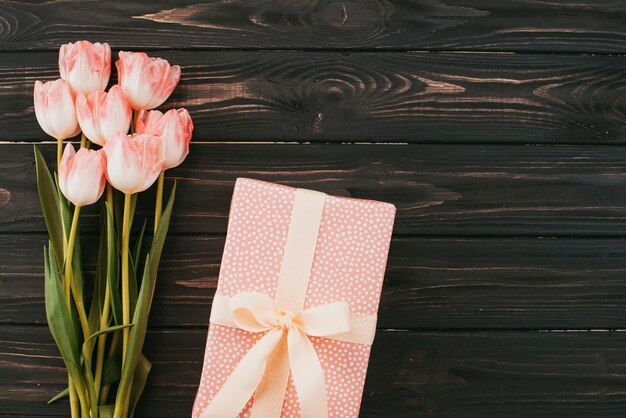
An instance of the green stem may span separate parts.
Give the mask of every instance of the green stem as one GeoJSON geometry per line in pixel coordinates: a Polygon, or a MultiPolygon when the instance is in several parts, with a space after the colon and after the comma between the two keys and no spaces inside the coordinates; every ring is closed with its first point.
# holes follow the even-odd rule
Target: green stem
{"type": "Polygon", "coordinates": [[[78,291],[73,280],[72,273],[72,267],[75,241],[78,228],[78,221],[81,207],[76,205],[70,229],[70,234],[67,248],[65,265],[64,276],[65,295],[68,303],[68,307],[71,307],[70,300],[70,293],[73,297],[76,305],[83,334],[86,340],[89,336],[89,327],[82,296],[78,291]]]}
{"type": "MultiPolygon", "coordinates": [[[[74,383],[70,375],[68,373],[68,378],[69,396],[71,416],[73,418],[80,418],[80,404],[74,383]]],[[[63,246],[64,258],[67,257],[68,249],[67,232],[64,223],[63,215],[60,220],[62,225],[63,239],[63,246]]],[[[58,171],[62,157],[63,151],[63,139],[57,137],[57,171],[58,171]]],[[[65,279],[64,285],[65,291],[65,297],[67,306],[71,311],[71,305],[69,288],[69,280],[65,279]]]]}
{"type": "Polygon", "coordinates": [[[118,387],[118,392],[116,398],[113,418],[124,418],[128,417],[129,406],[130,384],[126,393],[121,393],[118,387]]]}
{"type": "MultiPolygon", "coordinates": [[[[71,301],[70,297],[71,287],[71,268],[73,253],[73,247],[75,239],[78,221],[79,217],[80,207],[77,207],[74,214],[70,235],[71,248],[68,242],[67,232],[62,215],[61,218],[63,237],[63,243],[64,257],[66,261],[64,273],[64,293],[68,310],[71,310],[71,301]]],[[[80,397],[76,384],[68,374],[68,381],[71,416],[73,418],[81,418],[82,403],[85,399],[80,397]]],[[[63,150],[63,139],[57,139],[57,171],[61,161],[63,150]]]]}
{"type": "MultiPolygon", "coordinates": [[[[65,295],[67,303],[69,308],[71,308],[70,299],[71,280],[72,268],[73,257],[75,240],[78,227],[78,221],[81,207],[77,206],[75,209],[71,225],[69,239],[67,249],[64,273],[64,283],[65,295]]],[[[85,338],[89,337],[87,335],[85,338]]]]}
{"type": "Polygon", "coordinates": [[[91,417],[90,412],[88,408],[83,407],[82,403],[81,406],[81,412],[82,410],[81,416],[84,418],[89,418],[91,417]]]}
{"type": "MultiPolygon", "coordinates": [[[[103,366],[107,335],[103,333],[98,339],[95,378],[95,393],[99,395],[101,389],[103,366]]],[[[99,329],[102,330],[108,326],[111,306],[109,282],[107,278],[105,287],[105,295],[102,314],[100,318],[100,324],[99,329]]],[[[107,204],[110,210],[113,211],[113,203],[112,186],[107,182],[107,191],[106,196],[107,204]]],[[[107,222],[107,228],[113,228],[114,226],[107,222]]],[[[109,274],[107,271],[107,277],[109,274]]]]}
{"type": "MultiPolygon", "coordinates": [[[[129,278],[129,243],[131,224],[130,214],[131,208],[131,200],[132,194],[125,194],[123,222],[122,239],[122,245],[121,254],[122,260],[121,264],[122,268],[122,306],[123,324],[130,324],[129,278]]],[[[123,328],[123,339],[122,364],[124,364],[130,333],[130,328],[123,328]]]]}
{"type": "Polygon", "coordinates": [[[70,284],[71,292],[76,304],[77,310],[79,315],[79,319],[85,340],[90,336],[88,322],[82,296],[78,291],[74,281],[71,277],[70,284]]]}
{"type": "Polygon", "coordinates": [[[130,133],[133,134],[136,132],[136,125],[139,112],[139,110],[137,110],[133,109],[133,113],[132,122],[130,128],[130,133]]]}
{"type": "Polygon", "coordinates": [[[75,385],[75,389],[79,399],[80,403],[81,413],[82,418],[86,418],[90,417],[89,406],[89,402],[83,388],[79,385],[75,385]]]}
{"type": "Polygon", "coordinates": [[[164,175],[165,171],[161,171],[160,175],[159,175],[157,184],[156,201],[155,209],[154,228],[154,232],[156,233],[161,218],[162,212],[163,191],[164,181],[164,175]]]}
{"type": "Polygon", "coordinates": [[[69,396],[71,415],[72,418],[81,418],[80,411],[80,406],[75,387],[73,382],[71,378],[68,373],[68,375],[69,396]]]}
{"type": "Polygon", "coordinates": [[[63,152],[63,139],[59,138],[57,138],[57,172],[61,161],[63,152]]]}
{"type": "MultiPolygon", "coordinates": [[[[130,214],[131,200],[132,194],[125,194],[122,239],[122,304],[123,324],[130,324],[129,284],[129,239],[131,223],[130,214]]],[[[128,393],[121,393],[118,387],[114,412],[114,418],[123,418],[127,416],[128,406],[128,393]]],[[[130,333],[130,328],[123,328],[122,371],[126,366],[125,361],[127,352],[130,333]]]]}
{"type": "Polygon", "coordinates": [[[72,418],[90,417],[89,408],[89,402],[85,394],[84,389],[80,384],[76,384],[68,375],[69,387],[69,392],[71,415],[72,418]]]}
{"type": "MultiPolygon", "coordinates": [[[[102,378],[103,364],[106,345],[106,334],[103,334],[98,337],[98,341],[95,376],[95,389],[97,393],[100,393],[102,378]]],[[[107,282],[105,291],[104,308],[100,321],[100,331],[106,328],[108,324],[110,312],[110,290],[107,282]]]]}
{"type": "Polygon", "coordinates": [[[81,138],[80,147],[82,148],[86,148],[87,146],[87,139],[84,133],[81,132],[81,138]]]}
{"type": "MultiPolygon", "coordinates": [[[[92,372],[92,366],[91,359],[84,362],[84,376],[86,383],[84,388],[85,392],[85,396],[88,396],[88,404],[86,405],[87,413],[86,418],[99,418],[98,399],[98,394],[95,390],[93,377],[92,372]]],[[[83,350],[83,354],[87,354],[84,352],[87,350],[83,350]]]]}
{"type": "MultiPolygon", "coordinates": [[[[67,232],[64,217],[65,216],[61,215],[60,220],[62,228],[63,236],[63,254],[65,258],[67,255],[67,232]]],[[[63,139],[57,138],[57,174],[59,171],[60,163],[62,158],[63,150],[63,139]]],[[[60,213],[63,214],[63,206],[62,202],[58,202],[60,203],[60,213]]]]}
{"type": "MultiPolygon", "coordinates": [[[[96,372],[94,386],[96,394],[100,394],[100,388],[102,384],[102,370],[104,363],[104,351],[106,347],[107,334],[103,334],[98,337],[98,351],[96,359],[96,372]]],[[[105,285],[104,298],[104,305],[102,308],[102,314],[100,317],[100,330],[105,329],[109,323],[109,317],[111,314],[111,291],[109,287],[109,281],[108,278],[105,285]]],[[[113,211],[113,189],[109,183],[107,183],[107,204],[110,210],[113,211]]],[[[107,220],[107,229],[114,227],[107,220]]],[[[107,277],[110,275],[107,271],[107,277]]],[[[107,251],[111,251],[109,248],[107,251]]]]}
{"type": "MultiPolygon", "coordinates": [[[[117,350],[119,343],[119,332],[114,332],[112,338],[111,343],[107,357],[110,358],[114,356],[117,350]]],[[[102,404],[106,404],[108,396],[110,389],[110,385],[103,385],[100,395],[100,399],[102,404]]]]}

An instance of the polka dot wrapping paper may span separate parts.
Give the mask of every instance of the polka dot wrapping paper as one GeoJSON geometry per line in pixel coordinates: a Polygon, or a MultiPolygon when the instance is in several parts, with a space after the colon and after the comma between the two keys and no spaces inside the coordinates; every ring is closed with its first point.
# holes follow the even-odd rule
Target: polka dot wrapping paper
{"type": "MultiPolygon", "coordinates": [[[[389,203],[340,197],[326,196],[305,302],[305,309],[342,300],[348,303],[352,314],[377,315],[378,308],[395,214],[395,207],[389,203]]],[[[296,188],[249,179],[240,178],[236,182],[231,205],[227,237],[219,277],[217,294],[230,297],[242,292],[259,292],[274,296],[280,271],[296,188]]],[[[349,418],[358,416],[371,346],[322,338],[310,337],[322,366],[328,394],[328,417],[349,418]]],[[[208,334],[202,376],[192,413],[193,418],[199,417],[242,358],[263,335],[210,323],[208,334]]],[[[280,417],[287,418],[301,417],[298,398],[293,382],[290,377],[280,417]]],[[[249,418],[252,398],[239,416],[249,418]]]]}

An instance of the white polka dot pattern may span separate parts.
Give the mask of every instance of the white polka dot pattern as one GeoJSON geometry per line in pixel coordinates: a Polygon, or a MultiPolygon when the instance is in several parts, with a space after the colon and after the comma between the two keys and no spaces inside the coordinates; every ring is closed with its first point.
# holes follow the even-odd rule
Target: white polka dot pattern
{"type": "MultiPolygon", "coordinates": [[[[377,313],[396,207],[386,203],[328,196],[325,203],[305,305],[306,308],[337,301],[347,301],[352,313],[373,315],[377,313]]],[[[231,297],[240,292],[251,291],[266,293],[273,297],[278,279],[296,189],[289,187],[248,179],[238,179],[232,199],[227,238],[220,271],[217,293],[231,297]]],[[[350,418],[358,416],[370,350],[370,346],[310,337],[322,365],[328,392],[329,418],[350,418]]],[[[198,418],[244,355],[262,335],[250,333],[242,330],[211,324],[209,328],[202,377],[191,416],[198,418]]],[[[299,401],[290,377],[281,418],[300,418],[299,401]]],[[[251,400],[239,416],[243,418],[250,416],[251,400]]]]}

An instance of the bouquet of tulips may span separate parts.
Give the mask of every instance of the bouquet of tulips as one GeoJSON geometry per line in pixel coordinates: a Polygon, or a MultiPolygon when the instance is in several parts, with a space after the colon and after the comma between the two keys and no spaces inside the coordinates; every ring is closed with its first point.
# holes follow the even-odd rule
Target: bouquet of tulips
{"type": "Polygon", "coordinates": [[[81,41],[61,46],[59,57],[60,79],[43,83],[36,81],[34,89],[34,105],[37,120],[44,131],[57,140],[57,173],[51,174],[39,150],[35,147],[38,190],[50,241],[44,250],[46,315],[49,327],[67,368],[69,386],[50,402],[69,396],[71,417],[132,418],[152,364],[142,353],[160,258],[169,223],[175,192],[175,183],[164,211],[162,205],[165,170],[179,165],[187,156],[193,128],[189,113],[184,109],[173,109],[163,113],[155,109],[168,98],[179,82],[181,71],[179,66],[172,66],[164,59],[148,57],[145,53],[120,52],[117,63],[118,83],[105,92],[111,74],[111,51],[109,45],[81,41]],[[79,228],[80,208],[101,201],[99,247],[95,275],[89,278],[83,270],[79,228]],[[153,237],[147,253],[142,250],[146,223],[130,238],[138,195],[157,181],[153,237]],[[70,142],[63,147],[63,141],[82,133],[78,152],[70,142]],[[87,289],[92,289],[92,298],[86,299],[87,289]]]}

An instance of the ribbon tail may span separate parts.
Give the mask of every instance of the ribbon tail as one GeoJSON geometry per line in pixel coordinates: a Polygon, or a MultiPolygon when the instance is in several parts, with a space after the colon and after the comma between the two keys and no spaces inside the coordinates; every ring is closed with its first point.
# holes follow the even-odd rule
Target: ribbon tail
{"type": "Polygon", "coordinates": [[[328,418],[327,391],[321,364],[314,348],[308,337],[295,328],[291,328],[288,334],[288,341],[289,359],[292,377],[296,388],[301,408],[302,418],[328,418]]]}
{"type": "Polygon", "coordinates": [[[236,418],[246,405],[254,393],[265,372],[267,362],[269,357],[281,340],[283,333],[283,329],[273,329],[260,339],[248,352],[242,359],[223,385],[211,401],[209,405],[202,414],[200,418],[236,418]]]}

